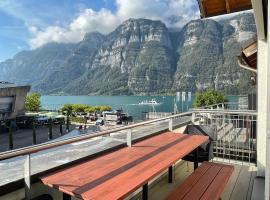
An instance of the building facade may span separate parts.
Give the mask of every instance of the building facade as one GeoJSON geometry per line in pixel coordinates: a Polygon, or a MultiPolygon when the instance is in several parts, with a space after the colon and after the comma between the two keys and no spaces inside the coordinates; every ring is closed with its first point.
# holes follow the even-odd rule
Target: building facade
{"type": "Polygon", "coordinates": [[[17,86],[13,84],[5,82],[0,82],[0,120],[7,120],[16,118],[17,116],[21,116],[25,114],[25,98],[27,94],[30,90],[30,86],[17,86]]]}

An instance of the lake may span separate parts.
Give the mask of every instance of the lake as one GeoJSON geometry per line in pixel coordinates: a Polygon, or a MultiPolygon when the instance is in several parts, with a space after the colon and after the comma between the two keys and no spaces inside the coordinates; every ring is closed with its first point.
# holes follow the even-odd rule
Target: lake
{"type": "MultiPolygon", "coordinates": [[[[174,100],[177,98],[174,96],[42,96],[41,101],[42,107],[47,109],[54,110],[61,108],[65,104],[85,104],[93,106],[100,105],[106,105],[110,106],[114,109],[123,109],[127,113],[132,116],[133,116],[134,120],[143,120],[145,115],[144,116],[144,112],[149,112],[153,111],[153,109],[157,112],[174,112],[174,100]],[[162,104],[156,106],[142,105],[138,104],[144,100],[150,100],[153,99],[162,104]]],[[[190,102],[186,101],[181,102],[181,100],[176,103],[179,112],[186,112],[190,107],[191,109],[194,97],[192,97],[190,102]]],[[[238,102],[238,96],[228,96],[229,102],[238,102]]]]}

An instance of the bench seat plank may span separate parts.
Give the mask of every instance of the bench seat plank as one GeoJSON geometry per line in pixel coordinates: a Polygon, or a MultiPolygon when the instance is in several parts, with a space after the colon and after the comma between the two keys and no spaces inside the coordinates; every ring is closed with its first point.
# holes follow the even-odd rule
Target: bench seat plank
{"type": "Polygon", "coordinates": [[[219,199],[229,179],[231,174],[232,174],[233,168],[234,167],[230,167],[226,166],[228,167],[223,167],[222,169],[211,185],[209,186],[207,190],[201,198],[201,200],[214,199],[219,199]]]}
{"type": "Polygon", "coordinates": [[[174,193],[170,196],[170,199],[183,199],[185,196],[193,187],[199,180],[208,170],[211,166],[210,164],[206,163],[207,164],[201,165],[195,172],[197,173],[192,173],[181,185],[181,190],[178,191],[174,193]]]}
{"type": "Polygon", "coordinates": [[[197,169],[169,196],[166,200],[194,200],[199,199],[210,200],[219,199],[233,171],[233,166],[207,162],[205,162],[197,169]]]}

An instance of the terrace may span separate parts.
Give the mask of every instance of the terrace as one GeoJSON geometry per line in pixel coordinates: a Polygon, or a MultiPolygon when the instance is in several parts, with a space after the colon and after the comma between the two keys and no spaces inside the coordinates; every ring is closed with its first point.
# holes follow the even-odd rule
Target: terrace
{"type": "MultiPolygon", "coordinates": [[[[46,191],[56,199],[61,198],[61,193],[54,190],[50,191],[48,187],[39,182],[39,177],[43,174],[71,166],[76,163],[81,162],[92,156],[99,156],[101,152],[125,147],[137,142],[169,130],[181,135],[188,124],[207,125],[213,129],[216,137],[216,141],[213,141],[215,158],[211,161],[217,163],[226,163],[234,166],[234,171],[222,195],[222,199],[250,199],[252,193],[253,183],[256,176],[256,139],[254,130],[257,122],[257,115],[256,111],[240,110],[231,110],[225,109],[233,106],[240,108],[236,105],[224,105],[213,105],[211,110],[206,108],[194,109],[189,112],[170,116],[127,126],[113,130],[91,134],[63,140],[52,142],[34,147],[20,149],[5,153],[0,153],[0,158],[5,160],[0,162],[1,171],[7,172],[1,175],[1,192],[6,193],[1,199],[11,199],[24,198],[25,190],[22,188],[24,184],[30,182],[29,176],[27,174],[31,173],[31,193],[26,186],[26,191],[34,197],[40,194],[35,191],[46,191]],[[18,187],[15,193],[10,191],[9,186],[18,187]],[[15,157],[8,160],[4,158],[15,157]],[[18,157],[18,155],[27,155],[23,156],[18,157]]],[[[173,166],[173,183],[167,184],[167,178],[168,172],[165,170],[149,182],[149,199],[163,199],[170,194],[172,190],[178,186],[193,172],[193,163],[181,160],[173,166]]],[[[141,189],[139,189],[127,197],[133,199],[140,199],[141,195],[141,189]]]]}
{"type": "MultiPolygon", "coordinates": [[[[139,141],[144,141],[156,135],[161,135],[168,130],[180,135],[188,124],[206,125],[214,131],[213,150],[214,158],[210,162],[219,163],[225,163],[234,166],[234,170],[221,196],[222,199],[269,199],[269,132],[270,113],[269,98],[269,66],[267,53],[270,49],[267,39],[268,19],[268,1],[238,1],[228,0],[224,1],[208,0],[199,0],[202,17],[214,16],[253,8],[258,32],[257,44],[258,48],[257,62],[258,90],[258,110],[249,110],[238,105],[218,105],[190,110],[190,112],[179,114],[118,128],[113,130],[84,135],[11,151],[0,154],[0,169],[6,173],[1,173],[0,194],[0,199],[31,199],[43,194],[48,194],[55,199],[68,198],[57,190],[49,188],[40,182],[42,177],[60,170],[77,165],[84,161],[95,158],[100,158],[103,152],[115,152],[120,149],[131,151],[131,147],[139,141]]],[[[148,199],[164,199],[180,184],[189,177],[193,170],[193,162],[178,160],[168,172],[165,168],[148,182],[149,188],[148,199]],[[173,183],[167,183],[168,175],[173,175],[173,183]]],[[[146,193],[139,186],[136,191],[132,191],[125,199],[140,199],[146,193]]],[[[129,179],[126,179],[127,184],[129,179]]]]}

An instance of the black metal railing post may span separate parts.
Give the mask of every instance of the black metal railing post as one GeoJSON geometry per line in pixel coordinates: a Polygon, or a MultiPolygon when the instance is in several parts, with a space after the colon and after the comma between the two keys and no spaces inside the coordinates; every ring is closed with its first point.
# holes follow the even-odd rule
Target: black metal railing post
{"type": "Polygon", "coordinates": [[[49,118],[49,127],[48,140],[51,140],[52,138],[52,120],[53,119],[49,118]]]}
{"type": "Polygon", "coordinates": [[[33,120],[32,125],[32,143],[33,145],[37,144],[36,131],[35,123],[33,120]]]}
{"type": "Polygon", "coordinates": [[[9,149],[12,150],[14,148],[13,137],[12,123],[10,121],[9,128],[9,149]]]}
{"type": "Polygon", "coordinates": [[[66,127],[66,132],[69,132],[70,121],[70,117],[68,112],[67,114],[66,127]]]}
{"type": "Polygon", "coordinates": [[[61,119],[60,124],[59,130],[60,128],[59,132],[60,130],[60,136],[64,135],[63,134],[63,121],[61,119]]]}

